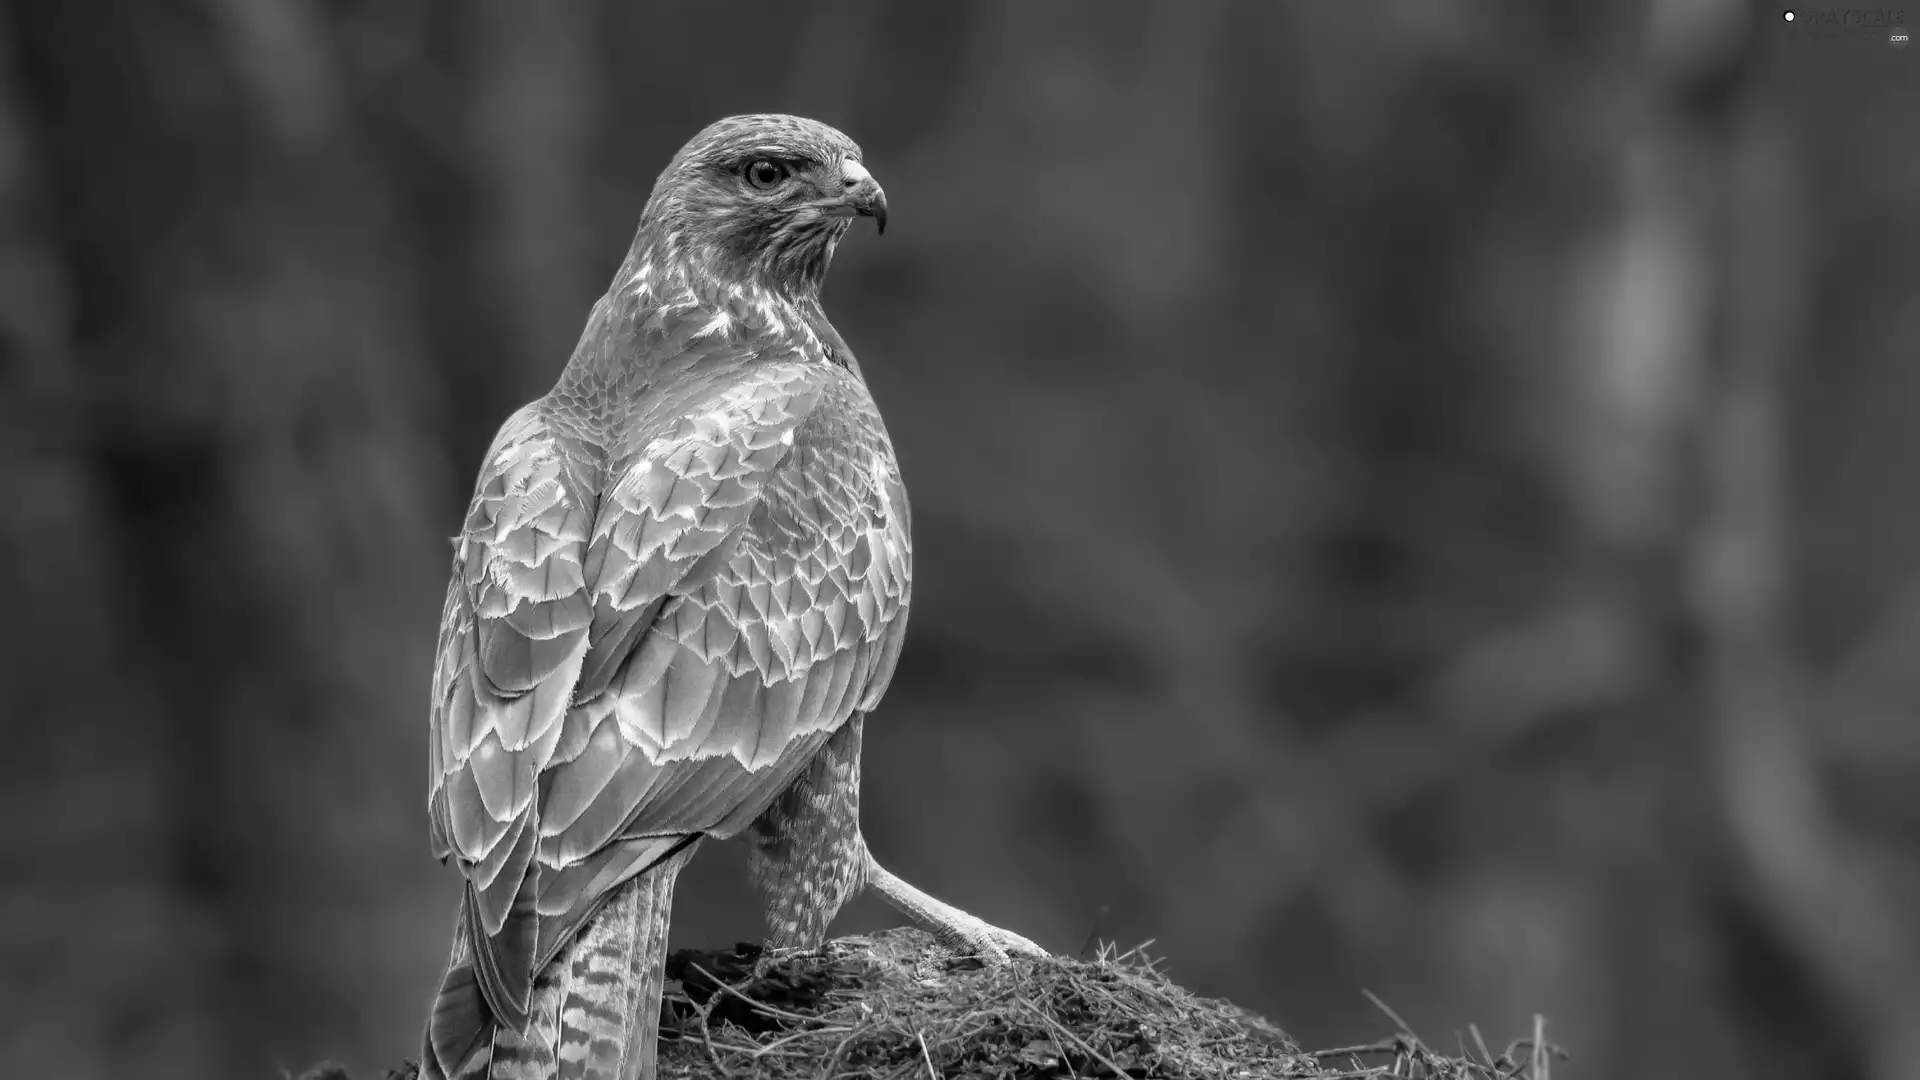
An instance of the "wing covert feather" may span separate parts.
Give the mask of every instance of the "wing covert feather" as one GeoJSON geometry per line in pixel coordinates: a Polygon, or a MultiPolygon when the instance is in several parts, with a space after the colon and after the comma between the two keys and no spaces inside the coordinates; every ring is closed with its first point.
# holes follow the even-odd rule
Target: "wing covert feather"
{"type": "Polygon", "coordinates": [[[549,427],[536,402],[505,424],[490,453],[461,537],[445,610],[434,683],[432,812],[435,851],[454,856],[469,879],[469,920],[488,1004],[509,1018],[523,1010],[533,973],[613,888],[671,850],[673,837],[734,834],[757,816],[855,709],[876,704],[898,655],[910,594],[910,514],[890,443],[864,385],[845,368],[797,361],[755,365],[651,431],[634,431],[606,455],[604,471],[569,468],[567,436],[549,427]],[[601,493],[575,489],[577,475],[598,475],[601,493]]]}

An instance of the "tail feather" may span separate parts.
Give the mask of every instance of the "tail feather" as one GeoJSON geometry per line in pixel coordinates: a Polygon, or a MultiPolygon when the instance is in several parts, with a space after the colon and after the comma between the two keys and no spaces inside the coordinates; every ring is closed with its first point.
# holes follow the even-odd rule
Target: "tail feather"
{"type": "Polygon", "coordinates": [[[565,965],[566,977],[550,999],[557,1022],[557,1080],[655,1080],[657,1044],[673,887],[680,869],[691,856],[695,845],[688,845],[624,886],[552,965],[556,970],[565,965]]]}
{"type": "Polygon", "coordinates": [[[467,907],[464,898],[458,910],[451,955],[430,1014],[420,1070],[422,1080],[471,1080],[485,1075],[487,1056],[484,1052],[492,1033],[491,1013],[484,1000],[475,970],[467,925],[467,907]]]}
{"type": "Polygon", "coordinates": [[[471,885],[465,891],[466,927],[479,931],[469,938],[477,983],[492,1016],[505,1026],[517,1030],[525,1026],[530,1012],[531,986],[537,974],[535,951],[540,921],[533,907],[541,868],[533,867],[526,872],[510,913],[495,935],[486,936],[482,899],[471,885]]]}
{"type": "Polygon", "coordinates": [[[533,985],[527,1026],[523,1032],[497,1025],[480,992],[463,925],[456,930],[454,951],[429,1023],[421,1072],[422,1080],[655,1080],[661,996],[673,889],[679,872],[698,844],[692,842],[615,889],[607,901],[538,974],[533,985]]]}

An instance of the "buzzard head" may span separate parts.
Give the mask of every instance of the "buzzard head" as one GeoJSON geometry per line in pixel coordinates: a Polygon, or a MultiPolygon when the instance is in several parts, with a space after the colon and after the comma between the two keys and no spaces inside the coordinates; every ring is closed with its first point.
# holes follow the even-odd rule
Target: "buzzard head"
{"type": "Polygon", "coordinates": [[[778,114],[732,116],[710,125],[682,148],[658,179],[641,221],[641,231],[657,252],[661,247],[722,279],[771,287],[787,293],[818,292],[835,247],[857,215],[873,217],[883,233],[888,209],[884,191],[862,164],[860,147],[840,131],[814,120],[778,114]]]}

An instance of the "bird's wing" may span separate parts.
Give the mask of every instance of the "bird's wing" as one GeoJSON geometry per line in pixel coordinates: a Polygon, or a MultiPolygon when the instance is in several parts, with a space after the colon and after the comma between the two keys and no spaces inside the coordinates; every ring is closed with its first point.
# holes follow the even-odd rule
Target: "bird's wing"
{"type": "Polygon", "coordinates": [[[697,834],[729,836],[750,822],[853,711],[876,705],[897,659],[910,592],[910,514],[891,447],[865,386],[844,368],[798,361],[762,364],[724,383],[613,465],[590,524],[565,494],[565,469],[552,471],[562,493],[549,505],[538,465],[521,466],[527,485],[493,480],[523,454],[546,461],[525,442],[497,442],[468,531],[468,593],[450,597],[435,700],[436,768],[435,817],[467,876],[481,983],[495,1012],[513,1020],[534,974],[613,888],[697,834]]]}
{"type": "Polygon", "coordinates": [[[571,694],[588,647],[592,613],[582,566],[591,526],[591,496],[570,479],[560,440],[536,403],[520,410],[501,427],[487,456],[460,536],[439,633],[431,712],[430,791],[432,838],[438,856],[456,855],[470,880],[483,889],[492,883],[516,847],[532,809],[537,776],[552,756],[571,694]]]}

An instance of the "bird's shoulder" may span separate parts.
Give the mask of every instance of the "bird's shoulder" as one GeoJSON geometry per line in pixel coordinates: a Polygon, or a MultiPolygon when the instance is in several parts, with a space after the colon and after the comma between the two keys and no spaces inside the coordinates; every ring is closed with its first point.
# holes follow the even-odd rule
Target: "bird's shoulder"
{"type": "Polygon", "coordinates": [[[673,589],[674,603],[661,611],[657,632],[694,649],[705,659],[723,659],[729,671],[773,682],[790,679],[857,643],[873,643],[900,625],[912,591],[910,510],[899,466],[883,423],[862,381],[849,371],[814,371],[817,401],[781,438],[785,451],[759,480],[752,505],[728,523],[733,529],[699,571],[685,574],[673,589]]]}
{"type": "Polygon", "coordinates": [[[880,524],[895,515],[904,539],[906,502],[897,459],[876,405],[859,374],[834,364],[796,356],[752,364],[714,378],[665,419],[636,427],[609,456],[604,488],[593,522],[586,565],[591,591],[602,610],[631,610],[668,595],[696,590],[732,559],[741,544],[786,562],[850,526],[880,524]]]}
{"type": "MultiPolygon", "coordinates": [[[[824,584],[871,633],[907,602],[911,568],[910,511],[899,465],[879,411],[858,371],[798,353],[733,368],[699,381],[667,414],[639,415],[619,439],[599,439],[550,396],[524,405],[503,423],[485,456],[456,546],[433,681],[436,777],[457,773],[474,753],[489,753],[490,734],[511,756],[542,764],[554,721],[567,699],[597,693],[657,617],[677,613],[683,623],[719,599],[799,580],[824,584]],[[665,613],[662,606],[678,596],[694,601],[665,613]]],[[[491,849],[496,837],[469,834],[470,843],[436,837],[437,846],[469,851],[491,849]]],[[[736,623],[758,624],[754,609],[729,605],[736,623]]],[[[508,781],[514,792],[496,812],[524,805],[518,782],[508,781]]],[[[777,640],[786,621],[769,611],[768,627],[777,640]]]]}

